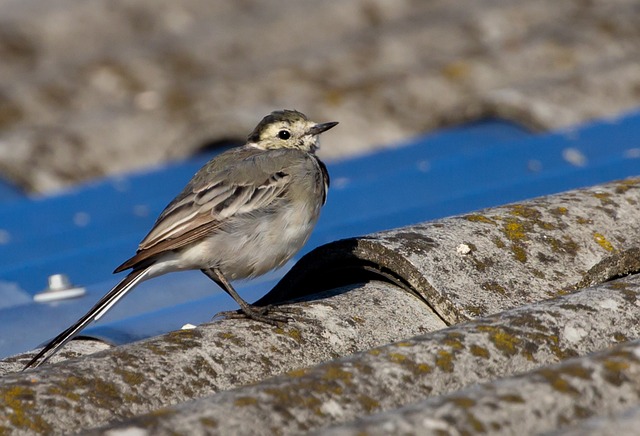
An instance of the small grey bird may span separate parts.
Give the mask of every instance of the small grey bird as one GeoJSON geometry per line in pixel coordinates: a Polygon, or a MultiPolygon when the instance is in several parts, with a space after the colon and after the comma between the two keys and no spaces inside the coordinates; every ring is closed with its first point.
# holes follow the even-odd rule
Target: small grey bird
{"type": "Polygon", "coordinates": [[[100,300],[89,312],[47,344],[24,368],[36,367],[45,362],[90,323],[100,318],[131,290],[142,281],[170,272],[188,270],[200,270],[215,282],[238,303],[243,314],[252,319],[276,325],[288,318],[268,313],[270,308],[253,306],[242,299],[230,284],[230,280],[256,277],[285,264],[307,241],[325,202],[330,178],[326,168],[315,154],[319,143],[319,135],[335,126],[337,122],[317,124],[298,111],[285,110],[273,112],[262,120],[249,136],[246,144],[218,155],[201,168],[183,190],[162,212],[150,232],[140,243],[137,253],[117,268],[114,273],[132,269],[130,273],[100,300]]]}

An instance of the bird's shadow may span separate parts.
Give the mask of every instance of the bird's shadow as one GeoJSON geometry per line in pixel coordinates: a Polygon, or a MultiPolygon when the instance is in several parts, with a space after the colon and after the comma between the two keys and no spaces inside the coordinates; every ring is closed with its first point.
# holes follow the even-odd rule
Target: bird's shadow
{"type": "Polygon", "coordinates": [[[358,239],[353,238],[338,241],[316,248],[301,258],[283,278],[264,296],[254,303],[257,306],[276,306],[290,302],[308,302],[324,299],[347,292],[363,284],[373,280],[388,282],[400,287],[409,292],[414,293],[410,285],[392,271],[387,270],[374,262],[359,257],[356,250],[358,239]]]}

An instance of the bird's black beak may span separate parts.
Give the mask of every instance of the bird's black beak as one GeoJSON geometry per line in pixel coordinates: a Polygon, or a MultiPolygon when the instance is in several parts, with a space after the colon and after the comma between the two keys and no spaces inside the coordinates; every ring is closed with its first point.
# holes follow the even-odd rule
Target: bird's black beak
{"type": "Polygon", "coordinates": [[[338,124],[338,122],[326,122],[328,123],[323,123],[314,125],[314,126],[309,129],[308,133],[312,135],[317,135],[326,131],[332,128],[338,124]]]}

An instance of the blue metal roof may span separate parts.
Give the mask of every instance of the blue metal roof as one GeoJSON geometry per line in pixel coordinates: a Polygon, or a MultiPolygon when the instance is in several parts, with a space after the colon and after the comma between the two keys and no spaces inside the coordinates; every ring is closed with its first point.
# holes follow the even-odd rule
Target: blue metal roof
{"type": "Polygon", "coordinates": [[[0,205],[1,203],[13,200],[18,200],[24,198],[24,192],[18,187],[12,183],[6,180],[0,179],[0,205]]]}
{"type": "MultiPolygon", "coordinates": [[[[613,120],[599,121],[566,131],[536,134],[504,121],[488,120],[436,132],[380,152],[327,164],[333,181],[328,200],[314,234],[300,255],[321,244],[337,239],[415,223],[450,215],[640,174],[640,112],[635,112],[613,120]]],[[[74,321],[119,279],[110,272],[132,254],[163,208],[210,156],[201,156],[133,174],[95,181],[49,197],[25,198],[16,190],[0,197],[0,310],[0,324],[4,333],[0,338],[0,357],[30,349],[51,337],[74,321]],[[46,286],[48,275],[64,272],[76,284],[87,288],[87,295],[81,298],[51,303],[33,303],[32,296],[46,286]]],[[[96,326],[85,332],[119,343],[177,328],[186,323],[196,324],[208,320],[216,311],[234,309],[234,302],[198,271],[167,275],[142,284],[96,326]]],[[[286,268],[253,281],[238,284],[239,292],[250,301],[264,295],[284,272],[286,268]]]]}

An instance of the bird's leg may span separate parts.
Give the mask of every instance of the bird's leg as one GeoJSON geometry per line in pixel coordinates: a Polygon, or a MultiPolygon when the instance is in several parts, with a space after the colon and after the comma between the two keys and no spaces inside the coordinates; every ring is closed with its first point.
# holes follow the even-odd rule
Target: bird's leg
{"type": "Polygon", "coordinates": [[[280,323],[285,323],[289,321],[289,317],[270,314],[271,306],[259,307],[250,304],[240,297],[228,280],[224,276],[218,268],[210,268],[208,269],[202,269],[202,272],[215,282],[227,293],[235,300],[240,307],[240,311],[245,316],[254,320],[263,322],[277,327],[280,323]]]}

